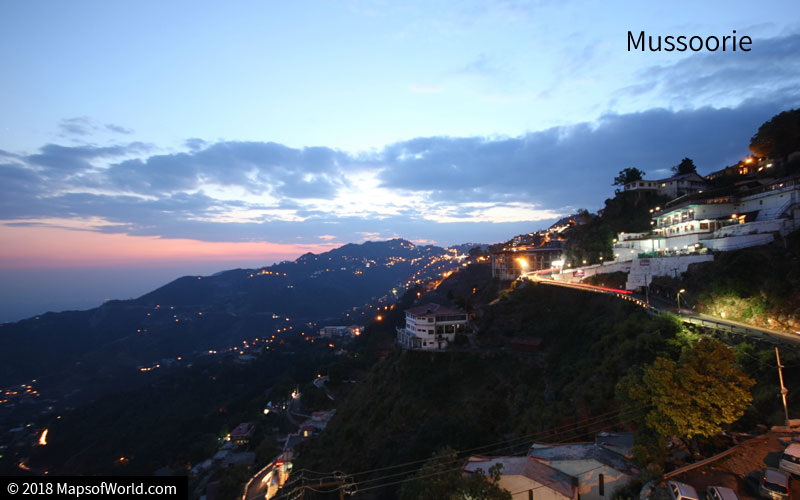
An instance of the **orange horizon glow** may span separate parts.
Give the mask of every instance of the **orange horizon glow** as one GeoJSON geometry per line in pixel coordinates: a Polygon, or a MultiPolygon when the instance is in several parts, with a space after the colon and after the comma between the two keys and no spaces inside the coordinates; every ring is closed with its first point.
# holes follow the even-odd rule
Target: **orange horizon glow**
{"type": "Polygon", "coordinates": [[[39,226],[0,226],[0,268],[35,268],[94,267],[134,264],[171,264],[183,262],[218,260],[231,261],[251,261],[255,260],[272,261],[292,260],[307,252],[319,253],[338,247],[338,243],[329,242],[318,244],[286,244],[266,242],[210,242],[187,239],[168,239],[152,236],[135,236],[119,233],[102,233],[91,231],[39,226]]]}

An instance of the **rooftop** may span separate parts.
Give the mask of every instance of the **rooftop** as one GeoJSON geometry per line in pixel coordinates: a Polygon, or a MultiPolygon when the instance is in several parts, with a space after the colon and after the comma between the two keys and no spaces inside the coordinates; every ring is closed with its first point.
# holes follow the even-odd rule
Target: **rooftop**
{"type": "Polygon", "coordinates": [[[638,475],[638,469],[632,464],[626,460],[624,456],[592,443],[571,443],[573,444],[551,445],[534,444],[529,451],[528,456],[551,462],[582,460],[594,460],[610,467],[620,472],[630,475],[638,475]]]}
{"type": "Polygon", "coordinates": [[[493,466],[498,463],[502,465],[501,475],[521,475],[553,490],[568,498],[574,498],[574,478],[530,457],[470,457],[464,468],[465,472],[474,472],[481,468],[485,473],[493,466]]]}
{"type": "Polygon", "coordinates": [[[634,434],[631,432],[616,433],[612,432],[598,432],[595,437],[595,444],[600,446],[626,457],[632,456],[633,440],[634,434]]]}
{"type": "Polygon", "coordinates": [[[248,437],[253,427],[250,423],[240,423],[230,434],[232,439],[240,437],[248,437]]]}
{"type": "Polygon", "coordinates": [[[406,312],[415,315],[422,315],[433,314],[446,315],[465,314],[464,311],[450,308],[434,303],[423,304],[406,310],[406,312]]]}

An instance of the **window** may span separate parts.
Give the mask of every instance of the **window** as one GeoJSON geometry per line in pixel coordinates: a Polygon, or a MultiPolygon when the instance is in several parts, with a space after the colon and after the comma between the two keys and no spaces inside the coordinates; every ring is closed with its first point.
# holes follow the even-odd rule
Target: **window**
{"type": "Polygon", "coordinates": [[[604,474],[599,474],[598,480],[599,482],[598,487],[600,496],[604,496],[604,474]]]}
{"type": "Polygon", "coordinates": [[[533,500],[533,490],[528,490],[528,500],[533,500]]]}

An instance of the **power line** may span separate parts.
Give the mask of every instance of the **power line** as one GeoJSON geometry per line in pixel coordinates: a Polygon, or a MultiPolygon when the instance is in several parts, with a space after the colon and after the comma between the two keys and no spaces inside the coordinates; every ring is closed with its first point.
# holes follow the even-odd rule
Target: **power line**
{"type": "MultiPolygon", "coordinates": [[[[414,481],[419,479],[423,479],[459,470],[463,470],[464,465],[460,465],[459,467],[448,469],[443,471],[439,471],[421,476],[415,475],[415,476],[383,484],[359,488],[358,491],[366,491],[379,488],[401,484],[405,482],[414,481]]],[[[444,465],[448,463],[455,463],[458,459],[454,460],[446,461],[440,464],[435,464],[431,466],[440,465],[444,465]]],[[[596,467],[580,473],[580,475],[593,470],[594,470],[603,466],[596,467]]],[[[382,479],[387,479],[393,476],[397,476],[397,474],[393,475],[387,476],[382,479]]],[[[364,481],[354,484],[359,485],[369,481],[364,481]]],[[[557,442],[551,444],[563,444],[557,442]]]]}
{"type": "MultiPolygon", "coordinates": [[[[640,405],[640,406],[625,410],[619,409],[603,413],[592,417],[579,425],[571,424],[566,424],[543,431],[520,436],[507,440],[462,450],[458,453],[470,453],[478,451],[485,448],[493,448],[498,445],[518,441],[529,441],[538,439],[551,438],[589,426],[594,425],[596,421],[605,421],[611,416],[619,416],[646,408],[651,405],[640,405]]],[[[370,470],[355,472],[352,476],[364,475],[407,466],[419,464],[428,461],[429,458],[418,460],[394,465],[370,470]]]]}
{"type": "MultiPolygon", "coordinates": [[[[407,477],[386,483],[364,487],[365,484],[378,481],[383,481],[409,474],[413,471],[405,471],[398,473],[394,473],[376,478],[359,481],[351,484],[359,491],[367,491],[399,484],[420,479],[423,479],[464,469],[462,463],[458,467],[450,468],[442,471],[438,471],[420,476],[407,477]]],[[[417,469],[417,473],[428,468],[444,466],[462,461],[464,457],[450,460],[446,460],[437,464],[433,464],[417,469]]],[[[585,427],[616,418],[613,416],[607,416],[604,418],[595,418],[593,422],[587,422],[577,428],[584,427],[585,427]]],[[[650,405],[645,405],[641,407],[626,411],[620,411],[610,412],[603,415],[608,415],[614,413],[618,416],[624,413],[636,413],[648,407],[650,405]]],[[[511,441],[503,441],[470,450],[464,450],[456,454],[461,454],[484,448],[491,448],[511,441]]],[[[493,448],[495,452],[518,446],[523,443],[514,444],[514,445],[498,448],[493,448]]],[[[574,427],[563,432],[550,435],[555,436],[576,430],[574,427]]],[[[406,464],[399,464],[398,466],[406,466],[414,464],[419,462],[410,462],[406,464]]],[[[376,469],[373,471],[378,471],[382,469],[376,469]]],[[[383,468],[384,471],[389,468],[383,468]]],[[[513,440],[516,441],[520,438],[513,440]]]]}
{"type": "MultiPolygon", "coordinates": [[[[649,407],[649,404],[627,410],[618,410],[604,413],[585,422],[579,426],[562,426],[555,429],[565,429],[560,432],[548,431],[490,444],[457,452],[457,456],[483,449],[496,452],[515,447],[530,440],[525,438],[545,435],[549,437],[564,435],[579,429],[597,425],[603,422],[612,420],[623,415],[634,415],[649,407]],[[507,446],[497,447],[508,443],[516,443],[507,446]]],[[[412,472],[411,470],[394,473],[375,478],[350,483],[350,496],[359,491],[368,491],[374,489],[382,488],[420,479],[429,478],[463,469],[463,463],[458,466],[420,476],[407,477],[386,483],[363,487],[369,483],[405,476],[412,472]]],[[[310,485],[304,485],[277,495],[275,499],[287,498],[296,493],[308,489],[322,493],[329,493],[342,489],[342,484],[337,488],[324,491],[315,489],[310,485]]],[[[364,474],[370,472],[378,472],[429,461],[427,460],[410,462],[368,471],[362,471],[356,474],[364,474]]],[[[461,457],[422,467],[417,472],[430,468],[457,463],[465,457],[461,457]]],[[[352,478],[355,474],[346,476],[352,478]]],[[[321,482],[321,478],[314,480],[321,482]]]]}

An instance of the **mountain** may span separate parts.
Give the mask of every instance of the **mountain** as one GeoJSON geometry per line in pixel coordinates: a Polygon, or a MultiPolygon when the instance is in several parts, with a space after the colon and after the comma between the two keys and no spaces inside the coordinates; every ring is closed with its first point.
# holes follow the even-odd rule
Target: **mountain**
{"type": "Polygon", "coordinates": [[[454,250],[460,254],[468,254],[470,250],[471,250],[477,247],[484,251],[489,247],[489,244],[481,243],[468,242],[448,247],[450,250],[454,250]]]}
{"type": "Polygon", "coordinates": [[[435,246],[417,246],[405,240],[394,240],[347,245],[318,255],[308,253],[295,260],[257,269],[240,269],[221,272],[211,276],[185,276],[134,300],[110,301],[96,309],[46,314],[14,323],[0,325],[0,387],[48,377],[66,393],[65,377],[73,383],[96,383],[101,375],[107,376],[142,365],[159,364],[160,360],[186,360],[210,350],[224,349],[260,338],[301,333],[327,318],[344,318],[355,323],[367,317],[368,305],[383,300],[415,283],[436,278],[459,265],[450,252],[435,246]]]}

